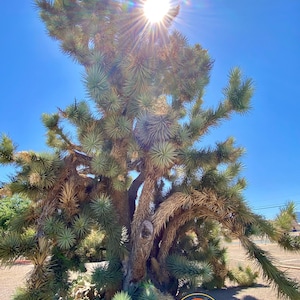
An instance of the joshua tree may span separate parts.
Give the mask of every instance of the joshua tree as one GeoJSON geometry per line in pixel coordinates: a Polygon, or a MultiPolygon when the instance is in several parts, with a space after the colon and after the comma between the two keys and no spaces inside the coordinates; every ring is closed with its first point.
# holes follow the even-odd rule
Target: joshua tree
{"type": "MultiPolygon", "coordinates": [[[[61,50],[84,67],[84,84],[89,101],[77,101],[52,115],[43,114],[43,122],[48,131],[47,144],[53,149],[52,153],[17,152],[11,140],[6,136],[2,137],[0,159],[2,163],[15,163],[19,168],[9,187],[12,192],[25,193],[34,203],[15,223],[15,231],[26,241],[27,249],[36,249],[30,253],[39,255],[35,263],[37,270],[30,280],[29,293],[35,299],[46,299],[55,293],[63,297],[67,289],[67,270],[82,267],[82,261],[76,253],[80,243],[96,225],[106,233],[106,264],[94,272],[93,279],[100,293],[110,300],[117,290],[131,291],[142,282],[149,280],[161,291],[176,291],[179,283],[187,280],[210,281],[209,272],[224,268],[221,262],[211,260],[212,267],[191,262],[200,258],[179,250],[190,229],[200,237],[202,223],[214,221],[240,240],[250,256],[258,261],[265,277],[276,285],[279,293],[295,299],[300,297],[296,283],[286,278],[271,262],[267,254],[249,239],[246,232],[250,225],[255,225],[272,238],[276,238],[276,232],[270,224],[250,210],[243,198],[242,192],[246,185],[245,179],[239,177],[243,149],[237,146],[231,137],[208,148],[201,145],[201,138],[212,128],[236,113],[242,114],[248,111],[253,90],[251,79],[243,78],[240,69],[233,69],[229,74],[229,81],[223,92],[224,100],[215,108],[203,108],[204,89],[209,81],[209,74],[213,64],[206,50],[199,45],[191,46],[180,32],[170,28],[179,11],[179,7],[172,7],[160,24],[152,24],[145,19],[142,8],[143,1],[130,1],[131,5],[124,5],[126,1],[108,0],[47,0],[37,0],[36,4],[50,36],[60,42],[61,50]],[[72,138],[62,126],[67,120],[75,129],[76,137],[72,138]]],[[[0,243],[0,255],[3,261],[8,261],[20,254],[22,247],[15,247],[7,238],[0,243]]],[[[208,242],[203,241],[203,246],[208,248],[208,242]]],[[[198,244],[194,251],[202,247],[198,244]]]]}

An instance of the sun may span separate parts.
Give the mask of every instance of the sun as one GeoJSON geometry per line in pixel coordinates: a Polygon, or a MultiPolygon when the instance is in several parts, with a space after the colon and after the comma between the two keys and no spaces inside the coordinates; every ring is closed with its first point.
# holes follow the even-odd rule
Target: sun
{"type": "Polygon", "coordinates": [[[164,16],[166,16],[170,8],[170,1],[168,0],[146,0],[143,7],[145,16],[146,16],[150,23],[157,23],[163,20],[164,16]]]}

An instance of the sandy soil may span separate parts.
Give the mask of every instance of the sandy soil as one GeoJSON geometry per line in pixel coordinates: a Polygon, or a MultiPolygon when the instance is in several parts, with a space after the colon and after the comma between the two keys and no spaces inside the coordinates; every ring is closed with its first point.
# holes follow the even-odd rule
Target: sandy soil
{"type": "Polygon", "coordinates": [[[10,268],[1,266],[0,269],[0,289],[1,293],[0,298],[2,300],[9,300],[13,299],[13,296],[18,286],[19,287],[24,286],[26,282],[26,279],[28,275],[32,269],[32,265],[21,263],[23,264],[16,264],[11,267],[10,268]]]}
{"type": "MultiPolygon", "coordinates": [[[[277,295],[276,289],[269,284],[260,275],[255,286],[247,288],[238,287],[231,282],[228,282],[226,288],[220,290],[208,291],[203,291],[205,292],[213,297],[217,300],[227,300],[231,299],[236,300],[236,299],[243,300],[276,300],[283,299],[277,295]]],[[[275,244],[271,244],[263,241],[259,241],[259,246],[270,253],[275,260],[277,267],[286,272],[289,277],[300,283],[300,253],[293,253],[282,250],[275,244]]],[[[244,266],[250,265],[253,269],[258,271],[261,274],[259,269],[252,261],[248,260],[244,250],[237,240],[228,246],[228,252],[229,264],[233,267],[241,264],[244,266]]],[[[295,300],[300,300],[300,299],[292,299],[295,300]]]]}
{"type": "MultiPolygon", "coordinates": [[[[276,291],[265,281],[260,277],[254,287],[248,288],[243,288],[235,286],[235,285],[229,281],[226,288],[220,290],[206,291],[205,292],[213,297],[217,300],[227,300],[231,299],[236,300],[236,299],[245,300],[277,300],[282,299],[277,296],[276,291]]],[[[25,284],[27,276],[32,268],[32,266],[27,264],[16,264],[10,268],[0,267],[0,289],[1,291],[0,300],[11,300],[16,288],[25,284]]],[[[260,246],[271,253],[276,260],[277,266],[286,271],[290,278],[292,278],[300,282],[300,253],[292,253],[283,251],[275,244],[265,243],[261,240],[260,246]]],[[[230,265],[235,266],[239,264],[253,266],[252,262],[248,261],[244,251],[238,241],[237,241],[230,244],[228,248],[228,256],[230,265]]],[[[295,300],[300,300],[300,299],[292,299],[295,300]]]]}

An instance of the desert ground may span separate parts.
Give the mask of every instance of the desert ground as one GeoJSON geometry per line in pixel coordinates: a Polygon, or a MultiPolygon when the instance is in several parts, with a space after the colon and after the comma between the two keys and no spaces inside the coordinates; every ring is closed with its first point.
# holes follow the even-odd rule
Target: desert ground
{"type": "MultiPolygon", "coordinates": [[[[218,300],[234,300],[238,299],[243,300],[276,300],[282,299],[277,296],[276,290],[260,276],[255,286],[246,288],[238,287],[233,282],[228,282],[226,288],[219,290],[203,291],[218,300]]],[[[1,300],[11,300],[17,288],[25,284],[28,275],[32,268],[32,265],[20,261],[9,268],[1,266],[0,269],[0,280],[1,300]]],[[[265,250],[269,251],[275,260],[278,267],[286,272],[290,277],[300,282],[300,253],[295,253],[287,252],[281,249],[275,244],[269,242],[269,241],[260,240],[256,242],[265,250]]],[[[248,260],[242,247],[238,241],[234,241],[228,245],[228,259],[230,266],[237,266],[239,263],[245,266],[249,265],[256,269],[255,264],[248,260]]],[[[292,299],[296,300],[300,299],[292,299]]]]}

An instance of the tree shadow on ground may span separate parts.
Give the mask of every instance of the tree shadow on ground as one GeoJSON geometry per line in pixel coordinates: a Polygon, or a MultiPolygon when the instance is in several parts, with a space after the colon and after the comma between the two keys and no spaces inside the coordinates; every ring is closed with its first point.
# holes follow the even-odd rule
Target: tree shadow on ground
{"type": "Polygon", "coordinates": [[[251,287],[239,287],[241,286],[235,287],[231,287],[219,289],[211,290],[198,289],[197,292],[202,292],[207,294],[211,296],[217,300],[257,300],[259,299],[254,296],[249,294],[250,295],[243,295],[242,297],[238,296],[239,292],[246,290],[250,288],[252,289],[259,288],[266,288],[270,287],[268,285],[260,284],[256,284],[251,287]]]}

